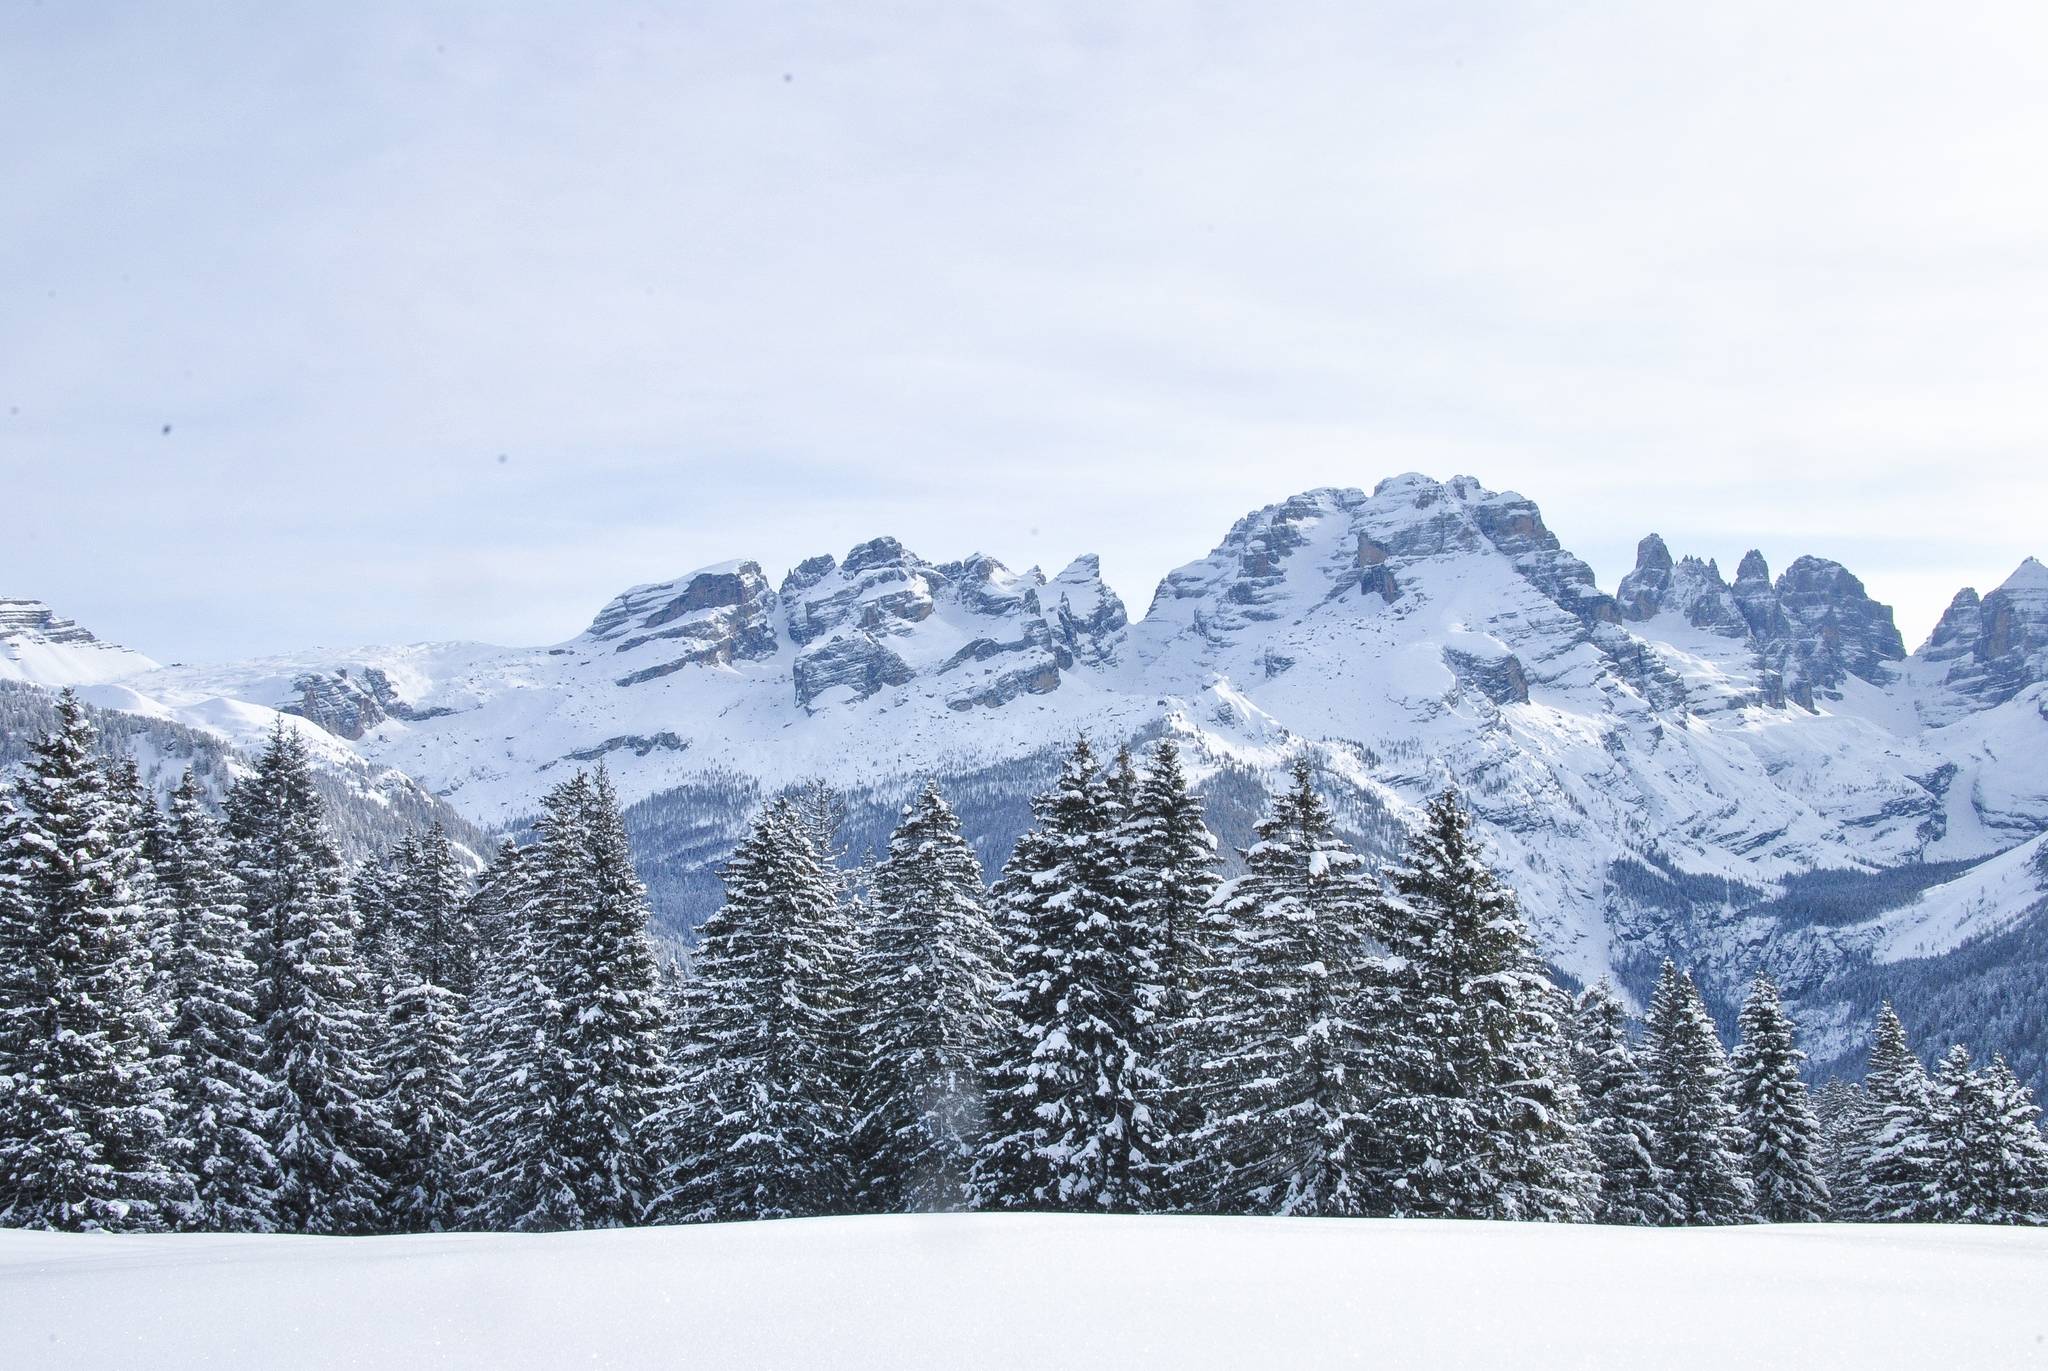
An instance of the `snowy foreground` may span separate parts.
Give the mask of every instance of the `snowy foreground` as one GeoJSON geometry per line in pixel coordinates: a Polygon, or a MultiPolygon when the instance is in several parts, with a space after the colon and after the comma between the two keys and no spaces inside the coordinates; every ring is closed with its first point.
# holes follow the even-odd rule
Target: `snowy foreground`
{"type": "Polygon", "coordinates": [[[837,1219],[530,1236],[476,1235],[395,1238],[95,1237],[0,1231],[0,1366],[25,1368],[342,1367],[780,1367],[1414,1367],[1843,1368],[2048,1366],[2048,1231],[1827,1226],[1670,1231],[1421,1222],[996,1216],[837,1219]]]}

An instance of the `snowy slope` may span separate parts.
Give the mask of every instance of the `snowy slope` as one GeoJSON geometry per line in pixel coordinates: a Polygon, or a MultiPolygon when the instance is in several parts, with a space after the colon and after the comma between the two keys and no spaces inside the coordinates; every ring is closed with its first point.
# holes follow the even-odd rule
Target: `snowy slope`
{"type": "MultiPolygon", "coordinates": [[[[758,563],[737,559],[621,592],[570,641],[537,649],[454,643],[310,652],[221,667],[159,667],[98,688],[101,703],[167,714],[243,738],[281,710],[318,725],[328,747],[418,779],[482,826],[517,825],[549,785],[575,767],[604,761],[626,799],[767,788],[818,774],[889,807],[924,774],[1022,790],[1048,753],[1084,731],[1104,745],[1169,732],[1181,738],[1197,776],[1274,776],[1305,749],[1318,759],[1345,813],[1369,829],[1452,783],[1472,801],[1552,956],[1572,975],[1638,977],[1668,953],[1730,987],[1767,956],[1778,957],[1793,993],[1816,991],[1853,961],[1894,945],[1889,927],[1795,929],[1759,910],[1802,873],[1895,871],[1935,862],[1987,862],[2048,830],[2048,574],[2031,561],[1989,595],[1962,594],[1928,644],[1909,656],[1886,609],[1839,563],[1801,556],[1777,576],[1752,552],[1728,581],[1713,561],[1673,555],[1653,534],[1613,595],[1552,535],[1525,496],[1410,474],[1362,489],[1316,489],[1245,516],[1210,554],[1170,574],[1135,623],[1086,557],[1052,576],[982,557],[933,564],[886,537],[802,562],[775,583],[758,563]]],[[[663,911],[680,924],[705,912],[693,906],[663,911]]]]}
{"type": "Polygon", "coordinates": [[[529,1236],[479,1235],[353,1239],[212,1236],[110,1237],[0,1231],[0,1364],[60,1371],[221,1367],[436,1368],[888,1368],[1415,1368],[1841,1369],[2038,1366],[2048,1326],[2048,1233],[2041,1230],[1828,1226],[1663,1230],[1451,1222],[976,1215],[833,1219],[529,1236]]]}

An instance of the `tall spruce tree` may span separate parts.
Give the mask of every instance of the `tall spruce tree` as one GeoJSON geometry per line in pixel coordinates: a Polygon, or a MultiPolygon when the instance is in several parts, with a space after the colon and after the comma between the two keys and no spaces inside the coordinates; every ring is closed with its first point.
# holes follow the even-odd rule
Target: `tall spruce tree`
{"type": "Polygon", "coordinates": [[[55,730],[37,743],[0,824],[0,1101],[0,1224],[32,1228],[147,1231],[170,1223],[183,1190],[170,1164],[169,1098],[159,1049],[166,1031],[156,1011],[149,935],[139,891],[137,815],[124,812],[95,754],[95,732],[76,696],[66,690],[57,701],[55,730]]]}
{"type": "Polygon", "coordinates": [[[620,808],[603,768],[562,784],[544,802],[537,858],[538,925],[548,933],[539,958],[539,971],[555,1005],[562,1068],[554,1116],[566,1180],[582,1227],[622,1226],[637,1221],[653,1198],[660,1167],[648,1121],[665,1104],[669,1078],[657,959],[649,936],[646,892],[634,869],[620,808]]]}
{"type": "Polygon", "coordinates": [[[1429,802],[1403,862],[1389,869],[1378,919],[1380,936],[1400,960],[1395,1007],[1408,1062],[1415,1062],[1414,1044],[1427,1044],[1420,1070],[1397,1071],[1388,1094],[1393,1109],[1381,1119],[1397,1131],[1399,1161],[1386,1183],[1395,1213],[1480,1218],[1568,1220],[1589,1217],[1598,1183],[1579,1119],[1579,1093],[1570,1072],[1564,1000],[1550,982],[1513,892],[1486,865],[1465,806],[1448,790],[1429,802]]]}
{"type": "MultiPolygon", "coordinates": [[[[465,1081],[464,1032],[468,997],[474,981],[475,931],[467,911],[463,870],[444,829],[439,824],[396,845],[373,888],[383,905],[384,1029],[378,1059],[384,1090],[383,1110],[394,1134],[383,1164],[387,1224],[401,1232],[445,1231],[459,1225],[468,1209],[466,1185],[475,1162],[465,1081]]],[[[359,893],[367,882],[358,876],[359,893]]]]}
{"type": "Polygon", "coordinates": [[[1595,1218],[1603,1224],[1663,1226],[1677,1219],[1669,1198],[1669,1178],[1657,1164],[1656,1113],[1652,1089],[1629,1040],[1624,1005],[1604,978],[1583,993],[1576,1004],[1573,1066],[1582,1097],[1582,1111],[1588,1143],[1601,1177],[1595,1218]]]}
{"type": "Polygon", "coordinates": [[[850,1104],[845,1091],[854,1039],[848,1011],[851,948],[834,935],[838,884],[795,805],[785,797],[767,805],[725,866],[726,901],[700,928],[686,1022],[690,1046],[679,1069],[677,1096],[657,1121],[670,1164],[654,1215],[667,1222],[804,1216],[840,1212],[848,1206],[850,1189],[850,1104]]]}
{"type": "Polygon", "coordinates": [[[541,973],[541,953],[550,931],[537,923],[543,908],[535,853],[508,840],[498,847],[467,906],[479,938],[478,978],[463,1019],[464,1092],[470,1106],[467,1136],[475,1160],[461,1187],[469,1199],[468,1226],[501,1231],[551,1231],[579,1226],[581,1218],[569,1180],[557,1120],[567,1069],[562,1059],[558,1004],[541,973]]]}
{"type": "Polygon", "coordinates": [[[1155,1192],[1157,1206],[1175,1210],[1208,1202],[1193,1148],[1203,1120],[1198,1082],[1194,1005],[1210,966],[1201,922],[1221,882],[1216,840],[1206,824],[1202,802],[1189,785],[1172,739],[1158,743],[1141,781],[1136,785],[1125,819],[1125,890],[1133,924],[1149,947],[1155,982],[1143,1022],[1145,1056],[1158,1065],[1157,1091],[1144,1101],[1160,1132],[1164,1163],[1155,1192]]]}
{"type": "Polygon", "coordinates": [[[1711,1017],[1689,974],[1681,974],[1668,959],[1663,965],[1649,1008],[1644,1058],[1655,1101],[1659,1166],[1669,1175],[1670,1195],[1677,1222],[1694,1226],[1745,1222],[1753,1213],[1753,1193],[1746,1173],[1744,1136],[1730,1096],[1727,1061],[1711,1017]]]}
{"type": "Polygon", "coordinates": [[[1875,1221],[1922,1222],[1939,1219],[1933,1200],[1936,1163],[1930,1129],[1931,1084],[1922,1063],[1912,1051],[1899,1018],[1888,1003],[1879,1009],[1865,1081],[1869,1102],[1860,1149],[1860,1168],[1864,1176],[1864,1218],[1875,1221]]]}
{"type": "Polygon", "coordinates": [[[992,1058],[988,1133],[976,1165],[976,1193],[985,1207],[1136,1213],[1154,1207],[1164,1144],[1146,1101],[1159,1095],[1158,1066],[1144,1056],[1144,1000],[1157,979],[1146,940],[1134,923],[1126,893],[1121,837],[1122,814],[1085,738],[1070,755],[1052,789],[1035,804],[1037,827],[1014,851],[998,894],[1013,905],[1005,921],[1020,937],[1012,950],[1010,983],[999,1000],[1007,1019],[992,1058]]]}
{"type": "Polygon", "coordinates": [[[858,968],[861,987],[864,1071],[852,1098],[858,1206],[878,1212],[943,1212],[971,1207],[971,1165],[982,1127],[982,1068],[994,1043],[995,997],[1005,983],[1004,952],[972,849],[937,785],[929,781],[906,809],[874,878],[858,968]]]}
{"type": "Polygon", "coordinates": [[[1741,1040],[1731,1056],[1732,1092],[1747,1149],[1748,1170],[1757,1217],[1769,1223],[1819,1222],[1829,1217],[1830,1201],[1820,1159],[1821,1131],[1799,1071],[1806,1054],[1796,1049],[1794,1024],[1784,1010],[1774,981],[1759,973],[1740,1015],[1741,1040]]]}
{"type": "Polygon", "coordinates": [[[1355,1018],[1373,957],[1367,942],[1367,914],[1373,895],[1357,854],[1342,842],[1305,759],[1255,830],[1242,876],[1222,885],[1202,919],[1201,933],[1212,964],[1184,1026],[1203,1123],[1192,1148],[1206,1206],[1225,1213],[1349,1215],[1366,1211],[1370,1184],[1359,1146],[1367,1082],[1361,1067],[1362,1027],[1355,1018]]]}
{"type": "Polygon", "coordinates": [[[192,1179],[194,1204],[182,1218],[185,1227],[209,1231],[267,1232],[274,1228],[277,1165],[267,1142],[266,1106],[273,1084],[260,1073],[264,1042],[255,1020],[257,972],[249,953],[252,940],[221,827],[205,812],[200,784],[189,769],[172,796],[154,872],[168,914],[162,971],[169,1003],[173,1134],[179,1168],[192,1179]]]}
{"type": "Polygon", "coordinates": [[[227,805],[233,867],[252,934],[257,996],[256,1016],[263,1042],[260,1072],[271,1084],[265,1140],[280,1171],[274,1213],[284,1231],[335,1234],[373,1232],[381,1221],[378,1166],[391,1137],[378,1107],[378,1081],[373,1059],[378,1033],[368,970],[360,959],[341,863],[324,830],[323,812],[301,736],[279,723],[253,773],[235,785],[227,805]]]}

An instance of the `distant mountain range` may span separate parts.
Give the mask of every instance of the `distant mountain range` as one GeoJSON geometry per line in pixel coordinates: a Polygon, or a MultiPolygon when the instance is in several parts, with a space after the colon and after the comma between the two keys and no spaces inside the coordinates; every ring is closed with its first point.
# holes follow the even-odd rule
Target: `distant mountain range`
{"type": "Polygon", "coordinates": [[[731,561],[620,594],[568,643],[520,650],[461,642],[306,653],[217,667],[165,667],[101,642],[32,601],[0,600],[0,679],[78,687],[92,703],[249,744],[280,711],[317,726],[335,759],[404,773],[485,830],[518,828],[544,789],[576,766],[604,761],[620,788],[661,917],[684,930],[716,900],[715,864],[762,793],[816,775],[848,792],[855,845],[874,843],[919,777],[935,774],[954,791],[986,861],[1000,862],[1059,752],[1083,731],[1102,746],[1172,734],[1182,742],[1226,840],[1244,838],[1269,782],[1300,752],[1311,753],[1359,842],[1385,850],[1418,800],[1450,783],[1465,791],[1558,969],[1579,980],[1609,974],[1639,992],[1665,954],[1695,965],[1724,1002],[1757,965],[1770,965],[1801,1004],[1817,1059],[1853,1053],[1875,998],[1893,993],[1915,1034],[2004,1049],[2041,1084],[2048,1005],[2048,568],[2030,558],[1992,592],[1960,591],[1927,642],[1909,655],[1888,609],[1838,562],[1802,556],[1775,577],[1753,551],[1733,575],[1644,537],[1636,566],[1610,594],[1550,532],[1528,498],[1409,474],[1364,490],[1317,489],[1245,516],[1209,555],[1168,575],[1136,623],[1085,556],[1051,577],[982,557],[932,564],[886,537],[801,563],[774,584],[758,562],[731,561]]]}

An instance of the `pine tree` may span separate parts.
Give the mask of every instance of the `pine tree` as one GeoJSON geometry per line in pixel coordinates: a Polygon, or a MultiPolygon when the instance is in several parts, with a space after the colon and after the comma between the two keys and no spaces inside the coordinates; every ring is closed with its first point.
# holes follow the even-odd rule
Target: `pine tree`
{"type": "Polygon", "coordinates": [[[1365,922],[1373,891],[1360,872],[1360,859],[1338,836],[1306,761],[1295,766],[1292,787],[1275,798],[1244,857],[1246,874],[1221,886],[1204,916],[1202,935],[1215,961],[1187,1025],[1203,1124],[1193,1149],[1209,1207],[1228,1213],[1347,1215],[1365,1211],[1369,1186],[1357,1145],[1365,1108],[1360,1067],[1361,1026],[1354,1019],[1370,960],[1365,922]]]}
{"type": "Polygon", "coordinates": [[[1995,1056],[1985,1075],[1987,1099],[1986,1116],[1984,1183],[1990,1202],[1990,1222],[2048,1225],[2048,1141],[2039,1125],[2040,1112],[2031,1090],[2018,1079],[2001,1056],[1995,1056]]]}
{"type": "Polygon", "coordinates": [[[1934,1221],[1940,1216],[1932,1203],[1936,1161],[1929,1125],[1931,1083],[1921,1063],[1909,1046],[1901,1023],[1889,1004],[1884,1004],[1878,1016],[1865,1081],[1870,1105],[1859,1150],[1866,1206],[1863,1217],[1873,1221],[1916,1222],[1934,1221]]]}
{"type": "Polygon", "coordinates": [[[37,744],[0,825],[0,1105],[0,1224],[34,1228],[148,1230],[168,1223],[181,1189],[169,1164],[168,1097],[157,1052],[166,1032],[156,1013],[149,939],[136,889],[135,815],[123,813],[94,754],[95,733],[76,697],[66,690],[57,701],[57,728],[37,744]]]}
{"type": "Polygon", "coordinates": [[[1583,993],[1576,1007],[1573,1064],[1582,1097],[1582,1112],[1589,1146],[1601,1177],[1596,1220],[1615,1225],[1664,1225],[1677,1219],[1669,1198],[1669,1178],[1657,1164],[1656,1114],[1652,1089],[1629,1041],[1624,1006],[1604,979],[1583,993]]]}
{"type": "Polygon", "coordinates": [[[993,1056],[989,1132],[976,1165],[976,1192],[984,1206],[1137,1213],[1153,1207],[1163,1145],[1146,1102],[1159,1091],[1158,1067],[1143,1055],[1144,998],[1158,981],[1142,931],[1135,926],[1125,894],[1119,809],[1085,739],[1073,751],[1054,786],[1037,804],[1038,834],[1020,845],[1006,868],[1003,895],[1017,904],[1005,921],[1024,935],[1012,954],[1011,982],[999,999],[1008,1019],[993,1056]]]}
{"type": "Polygon", "coordinates": [[[1679,1223],[1694,1225],[1739,1223],[1750,1217],[1754,1203],[1744,1164],[1745,1142],[1729,1093],[1727,1061],[1712,1020],[1689,974],[1681,974],[1667,959],[1650,1003],[1644,1059],[1655,1100],[1659,1166],[1670,1175],[1670,1198],[1679,1223]]]}
{"type": "Polygon", "coordinates": [[[1999,1058],[1986,1070],[1974,1069],[1968,1048],[1956,1044],[1942,1062],[1930,1085],[1926,1125],[1932,1166],[1926,1217],[1945,1222],[1992,1224],[2036,1224],[2044,1221],[2044,1185],[2048,1185],[2048,1148],[2035,1121],[2038,1112],[2026,1090],[1999,1058]]]}
{"type": "Polygon", "coordinates": [[[390,997],[387,1051],[381,1062],[386,1085],[383,1108],[392,1136],[383,1158],[385,1226],[399,1232],[441,1232],[458,1228],[468,1210],[466,1185],[475,1161],[468,1131],[469,1108],[464,1089],[465,1062],[462,1053],[462,997],[422,976],[416,968],[406,968],[390,997]]]}
{"type": "Polygon", "coordinates": [[[1567,1220],[1591,1215],[1597,1182],[1579,1119],[1579,1092],[1568,1067],[1569,1041],[1560,1018],[1568,1008],[1545,971],[1513,892],[1485,865],[1468,813],[1452,792],[1432,799],[1402,863],[1390,869],[1378,917],[1380,936],[1401,961],[1395,1012],[1405,1031],[1396,1035],[1405,1061],[1414,1063],[1416,1043],[1428,1047],[1421,1071],[1396,1072],[1379,1122],[1400,1131],[1397,1149],[1402,1158],[1387,1183],[1395,1213],[1455,1217],[1567,1220]]]}
{"type": "Polygon", "coordinates": [[[314,1233],[357,1233],[375,1230],[380,1221],[378,1163],[391,1138],[377,1107],[378,1083],[372,1059],[378,1033],[368,974],[357,952],[353,917],[338,857],[325,834],[321,802],[314,788],[304,741],[280,722],[253,774],[236,785],[227,803],[232,859],[253,936],[252,955],[257,971],[257,1019],[263,1039],[261,1073],[271,1084],[266,1141],[280,1171],[274,1211],[281,1230],[314,1233]]]}
{"type": "Polygon", "coordinates": [[[850,1190],[848,1064],[853,1044],[848,1012],[851,947],[833,935],[838,888],[797,808],[786,798],[769,803],[723,869],[727,901],[701,927],[687,1019],[691,1045],[679,1072],[676,1098],[655,1124],[672,1159],[655,1216],[668,1222],[789,1217],[839,1212],[847,1207],[850,1190]]]}
{"type": "Polygon", "coordinates": [[[1158,1127],[1165,1152],[1156,1198],[1162,1208],[1177,1209],[1205,1203],[1208,1197],[1193,1148],[1203,1122],[1199,1096],[1194,1005],[1208,970],[1207,945],[1201,934],[1202,921],[1220,883],[1216,840],[1205,822],[1202,803],[1190,787],[1171,739],[1158,743],[1142,781],[1135,788],[1125,821],[1124,882],[1133,925],[1147,942],[1157,986],[1146,1006],[1144,1054],[1158,1065],[1159,1088],[1144,1101],[1158,1127]]]}
{"type": "Polygon", "coordinates": [[[566,1179],[580,1227],[618,1227],[638,1221],[653,1195],[661,1163],[653,1154],[649,1120],[664,1105],[670,1080],[665,1048],[666,1011],[660,1000],[657,960],[647,931],[648,909],[611,782],[602,768],[558,786],[544,802],[536,861],[537,923],[548,934],[539,952],[538,970],[557,1007],[554,1022],[564,1075],[557,1081],[553,1116],[566,1179]]]}
{"type": "Polygon", "coordinates": [[[1004,983],[1003,949],[972,848],[935,783],[928,782],[904,813],[875,876],[858,971],[863,994],[864,1073],[853,1097],[859,1207],[879,1212],[939,1212],[966,1209],[971,1203],[970,1170],[982,1123],[981,1070],[994,1043],[994,999],[1004,983]]]}
{"type": "Polygon", "coordinates": [[[475,932],[466,908],[463,871],[444,829],[440,824],[395,846],[378,878],[357,880],[359,911],[366,885],[381,905],[384,1032],[377,1056],[384,1091],[382,1108],[394,1135],[383,1161],[388,1226],[407,1232],[445,1231],[459,1225],[467,1211],[466,1186],[475,1163],[465,1082],[464,1027],[475,965],[475,932]]]}
{"type": "Polygon", "coordinates": [[[154,871],[168,915],[162,970],[171,1014],[169,1038],[172,1061],[173,1132],[179,1168],[192,1178],[194,1206],[183,1218],[184,1226],[205,1231],[268,1232],[275,1226],[276,1163],[265,1140],[265,1107],[273,1086],[259,1071],[264,1046],[255,1019],[257,973],[248,953],[251,941],[221,828],[205,813],[197,777],[188,770],[172,798],[154,871]]]}
{"type": "Polygon", "coordinates": [[[1768,1223],[1818,1222],[1827,1218],[1831,1204],[1819,1160],[1821,1128],[1809,1103],[1799,1067],[1806,1055],[1795,1047],[1793,1022],[1783,1009],[1776,986],[1767,975],[1758,974],[1740,1016],[1741,1040],[1731,1057],[1732,1092],[1747,1149],[1748,1170],[1757,1217],[1768,1223]]]}
{"type": "Polygon", "coordinates": [[[1864,1215],[1868,1206],[1862,1156],[1863,1139],[1870,1126],[1871,1101],[1861,1085],[1831,1079],[1814,1092],[1813,1105],[1821,1128],[1819,1158],[1821,1172],[1830,1197],[1829,1216],[1836,1221],[1856,1220],[1864,1215]]]}
{"type": "Polygon", "coordinates": [[[547,930],[539,928],[538,864],[531,852],[507,841],[497,849],[467,906],[479,939],[478,979],[462,1022],[465,1093],[471,1108],[466,1134],[474,1155],[473,1166],[459,1186],[470,1198],[468,1226],[498,1231],[550,1231],[578,1226],[581,1217],[574,1202],[555,1123],[565,1075],[558,1030],[559,1005],[540,974],[541,949],[547,930]]]}

